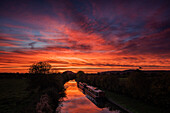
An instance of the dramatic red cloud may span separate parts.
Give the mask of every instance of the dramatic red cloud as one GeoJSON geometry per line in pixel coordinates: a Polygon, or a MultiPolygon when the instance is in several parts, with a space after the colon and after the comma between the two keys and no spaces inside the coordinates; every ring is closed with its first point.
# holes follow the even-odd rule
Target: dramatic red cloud
{"type": "Polygon", "coordinates": [[[42,3],[31,0],[23,2],[11,1],[6,1],[2,2],[0,18],[0,72],[27,72],[30,65],[36,62],[43,61],[48,61],[53,67],[52,71],[58,71],[62,72],[68,70],[76,72],[80,70],[87,72],[96,72],[116,70],[136,69],[140,66],[144,70],[170,70],[170,48],[169,44],[170,40],[170,20],[168,3],[159,1],[153,2],[151,1],[146,3],[141,1],[126,2],[112,1],[107,2],[103,1],[79,1],[75,2],[69,1],[58,1],[52,0],[48,1],[44,0],[42,3]]]}

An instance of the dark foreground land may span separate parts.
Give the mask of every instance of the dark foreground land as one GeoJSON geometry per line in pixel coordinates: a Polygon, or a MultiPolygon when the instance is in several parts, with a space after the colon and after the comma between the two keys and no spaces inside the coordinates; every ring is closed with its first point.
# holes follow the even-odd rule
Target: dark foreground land
{"type": "Polygon", "coordinates": [[[22,108],[26,108],[28,107],[33,109],[33,106],[27,106],[30,105],[34,102],[33,101],[31,98],[29,98],[30,91],[27,90],[28,84],[28,80],[22,79],[1,79],[0,82],[0,90],[1,88],[0,95],[0,113],[16,113],[23,112],[24,109],[22,108]]]}
{"type": "Polygon", "coordinates": [[[30,74],[16,74],[13,73],[9,74],[2,74],[0,77],[1,77],[0,82],[0,87],[1,91],[0,92],[0,113],[35,113],[40,112],[51,113],[55,112],[55,110],[59,103],[59,99],[60,99],[65,96],[64,90],[64,83],[70,80],[75,78],[75,74],[69,74],[65,73],[61,74],[50,74],[46,75],[38,74],[40,75],[30,74]]]}
{"type": "Polygon", "coordinates": [[[108,98],[126,108],[134,113],[170,113],[169,107],[170,103],[170,72],[166,71],[160,72],[146,72],[138,70],[133,71],[115,72],[109,72],[94,74],[86,74],[81,71],[76,74],[72,73],[54,74],[41,74],[37,75],[33,74],[25,74],[13,73],[5,74],[7,73],[0,74],[0,113],[35,113],[39,111],[42,111],[46,113],[54,113],[56,108],[59,104],[59,100],[65,96],[65,92],[64,85],[67,81],[74,79],[79,82],[79,81],[88,83],[90,85],[96,86],[101,89],[105,90],[107,98],[108,98]]]}

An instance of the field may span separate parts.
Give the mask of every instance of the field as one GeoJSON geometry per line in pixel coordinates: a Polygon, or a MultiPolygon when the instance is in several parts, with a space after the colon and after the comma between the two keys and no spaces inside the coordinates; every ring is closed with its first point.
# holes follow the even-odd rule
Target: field
{"type": "Polygon", "coordinates": [[[28,90],[27,91],[27,87],[28,85],[27,80],[23,79],[0,79],[0,90],[1,88],[0,95],[0,113],[22,113],[27,112],[29,111],[25,111],[28,106],[29,108],[30,103],[32,102],[29,97],[29,93],[30,94],[28,90]]]}
{"type": "Polygon", "coordinates": [[[133,113],[169,113],[168,110],[159,108],[160,107],[156,107],[152,105],[145,103],[139,100],[134,99],[123,95],[119,95],[112,92],[106,91],[106,94],[107,98],[111,99],[112,100],[118,104],[126,108],[133,113]]]}
{"type": "Polygon", "coordinates": [[[58,105],[59,103],[59,99],[65,96],[65,92],[64,86],[65,82],[66,82],[75,78],[75,74],[68,75],[67,73],[59,74],[47,74],[49,75],[43,74],[16,74],[13,73],[9,74],[0,74],[0,90],[1,88],[0,95],[0,113],[34,113],[38,111],[40,111],[44,112],[44,110],[50,111],[48,110],[54,111],[58,105]],[[48,102],[48,106],[44,106],[44,101],[40,101],[44,95],[46,95],[48,102]]]}

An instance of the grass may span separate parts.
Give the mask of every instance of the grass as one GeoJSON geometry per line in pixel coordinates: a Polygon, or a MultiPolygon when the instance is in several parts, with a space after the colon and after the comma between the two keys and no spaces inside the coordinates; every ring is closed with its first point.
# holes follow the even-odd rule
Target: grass
{"type": "Polygon", "coordinates": [[[25,107],[26,109],[30,104],[31,102],[32,104],[32,99],[31,101],[29,94],[30,96],[29,90],[28,92],[27,87],[28,85],[27,80],[23,79],[0,79],[0,91],[1,89],[0,94],[0,113],[21,113],[26,112],[25,109],[26,111],[25,107]]]}
{"type": "Polygon", "coordinates": [[[147,104],[143,102],[142,102],[139,100],[133,99],[129,97],[123,95],[119,95],[112,92],[106,91],[106,97],[107,97],[115,102],[131,111],[131,112],[135,113],[170,113],[170,112],[168,112],[168,110],[161,108],[153,106],[149,104],[147,104]]]}

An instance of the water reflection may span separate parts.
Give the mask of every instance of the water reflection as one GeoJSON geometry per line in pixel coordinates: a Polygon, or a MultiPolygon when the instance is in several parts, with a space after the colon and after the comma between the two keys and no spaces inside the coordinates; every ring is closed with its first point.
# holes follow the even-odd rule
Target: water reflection
{"type": "Polygon", "coordinates": [[[67,88],[65,92],[66,93],[66,97],[63,100],[63,101],[56,110],[56,112],[63,113],[94,113],[125,113],[119,109],[119,108],[115,106],[111,103],[109,101],[105,101],[99,102],[95,100],[89,96],[82,93],[77,86],[77,82],[76,84],[75,80],[73,80],[66,83],[65,86],[67,88]]]}

